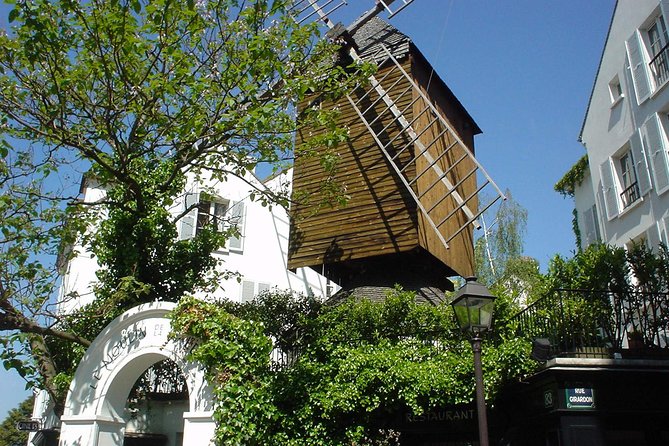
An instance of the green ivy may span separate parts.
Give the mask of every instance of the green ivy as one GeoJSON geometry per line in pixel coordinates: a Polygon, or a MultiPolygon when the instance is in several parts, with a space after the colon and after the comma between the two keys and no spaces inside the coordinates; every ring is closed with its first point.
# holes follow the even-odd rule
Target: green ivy
{"type": "Polygon", "coordinates": [[[565,196],[573,197],[575,188],[581,184],[585,175],[589,168],[588,158],[587,153],[577,161],[572,168],[554,185],[554,190],[565,196]]]}

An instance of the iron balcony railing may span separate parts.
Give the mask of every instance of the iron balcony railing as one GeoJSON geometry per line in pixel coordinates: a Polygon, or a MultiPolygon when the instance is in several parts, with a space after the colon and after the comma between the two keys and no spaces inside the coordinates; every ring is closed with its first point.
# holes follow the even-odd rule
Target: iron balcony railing
{"type": "Polygon", "coordinates": [[[518,335],[530,339],[547,339],[550,344],[550,357],[576,357],[580,356],[593,357],[611,357],[622,352],[626,354],[631,350],[640,355],[651,355],[661,352],[669,352],[669,293],[626,292],[571,290],[557,290],[530,305],[512,318],[511,323],[515,324],[518,335]]]}
{"type": "Polygon", "coordinates": [[[623,207],[626,208],[636,201],[640,198],[640,193],[639,189],[638,182],[635,182],[625,189],[623,191],[620,195],[623,203],[623,207]]]}
{"type": "Polygon", "coordinates": [[[664,83],[669,77],[669,43],[661,49],[655,57],[650,61],[649,65],[654,77],[655,83],[658,87],[664,83]]]}

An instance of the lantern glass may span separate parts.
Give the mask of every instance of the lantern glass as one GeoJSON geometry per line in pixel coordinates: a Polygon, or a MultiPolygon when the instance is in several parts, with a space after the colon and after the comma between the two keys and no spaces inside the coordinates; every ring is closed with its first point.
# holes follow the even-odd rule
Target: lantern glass
{"type": "Polygon", "coordinates": [[[491,328],[492,319],[495,297],[482,285],[476,282],[474,278],[468,278],[466,284],[458,291],[452,304],[458,324],[463,331],[469,331],[475,333],[486,331],[491,328]]]}

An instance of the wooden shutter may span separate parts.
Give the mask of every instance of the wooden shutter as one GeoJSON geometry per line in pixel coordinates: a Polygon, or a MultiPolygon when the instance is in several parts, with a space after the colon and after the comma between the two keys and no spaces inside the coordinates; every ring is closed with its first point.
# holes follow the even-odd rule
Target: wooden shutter
{"type": "Polygon", "coordinates": [[[643,126],[643,130],[645,134],[646,144],[646,151],[650,159],[652,167],[656,190],[658,194],[662,193],[669,185],[669,167],[667,161],[667,153],[664,142],[663,129],[659,120],[659,116],[655,114],[646,121],[643,126]]]}
{"type": "Polygon", "coordinates": [[[643,54],[641,37],[637,29],[627,40],[626,44],[627,51],[635,92],[638,105],[646,100],[650,96],[651,90],[651,86],[646,62],[643,54]]]}
{"type": "Polygon", "coordinates": [[[230,210],[231,213],[230,218],[230,222],[231,226],[235,226],[239,232],[239,236],[232,236],[229,241],[229,245],[230,249],[235,250],[243,250],[244,220],[244,202],[239,202],[234,202],[230,210]]]}
{"type": "Polygon", "coordinates": [[[608,220],[611,220],[619,214],[617,192],[614,182],[613,169],[610,158],[607,158],[600,166],[602,189],[608,220]]]}
{"type": "Polygon", "coordinates": [[[199,193],[194,189],[185,193],[184,204],[183,211],[192,207],[194,208],[184,216],[182,217],[180,227],[180,240],[184,240],[192,238],[195,236],[196,225],[197,221],[197,206],[195,206],[199,201],[199,193]]]}
{"type": "Polygon", "coordinates": [[[651,189],[651,185],[646,155],[646,151],[641,140],[640,134],[637,130],[632,136],[630,142],[636,177],[640,192],[640,195],[643,196],[651,189]]]}

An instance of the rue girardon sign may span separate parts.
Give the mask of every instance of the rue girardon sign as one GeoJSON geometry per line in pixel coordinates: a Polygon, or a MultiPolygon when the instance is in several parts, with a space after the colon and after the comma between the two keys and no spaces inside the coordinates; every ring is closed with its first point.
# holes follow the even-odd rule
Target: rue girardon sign
{"type": "Polygon", "coordinates": [[[595,398],[593,389],[589,388],[565,388],[566,400],[566,404],[568,409],[591,409],[595,408],[595,398]]]}

